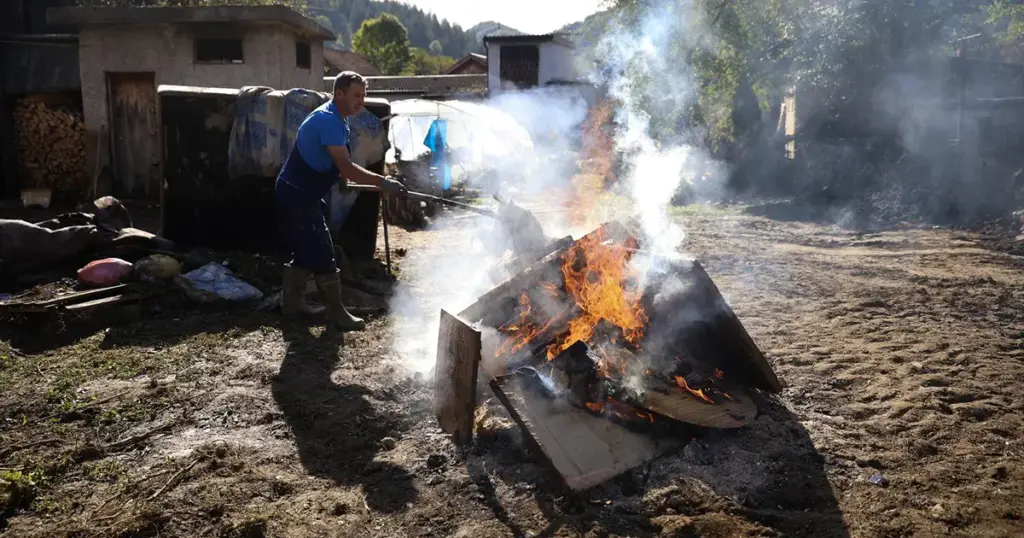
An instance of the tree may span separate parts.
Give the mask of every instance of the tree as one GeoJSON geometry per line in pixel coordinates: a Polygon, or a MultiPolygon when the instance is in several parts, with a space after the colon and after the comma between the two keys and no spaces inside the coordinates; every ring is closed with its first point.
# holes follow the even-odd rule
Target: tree
{"type": "Polygon", "coordinates": [[[433,40],[429,46],[429,51],[431,55],[435,56],[439,56],[443,54],[443,47],[439,40],[433,40]]]}
{"type": "Polygon", "coordinates": [[[364,21],[352,39],[352,49],[363,56],[385,75],[399,75],[409,63],[411,58],[410,45],[406,28],[395,15],[387,13],[378,17],[364,21]]]}
{"type": "Polygon", "coordinates": [[[427,50],[420,48],[413,48],[411,51],[411,60],[402,74],[407,75],[438,75],[446,73],[455,63],[454,58],[441,55],[435,56],[430,54],[427,50]]]}

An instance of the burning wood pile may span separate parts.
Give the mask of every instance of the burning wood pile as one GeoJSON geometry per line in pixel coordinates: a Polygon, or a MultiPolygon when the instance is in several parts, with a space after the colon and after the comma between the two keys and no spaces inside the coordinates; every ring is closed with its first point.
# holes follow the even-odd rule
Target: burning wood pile
{"type": "Polygon", "coordinates": [[[741,428],[757,415],[756,391],[779,392],[782,384],[697,260],[652,255],[624,223],[610,222],[576,241],[557,241],[558,248],[488,292],[456,316],[442,310],[435,378],[435,409],[442,427],[460,443],[471,440],[479,370],[483,371],[493,391],[533,443],[573,490],[585,489],[650,460],[690,439],[702,428],[741,428]]]}

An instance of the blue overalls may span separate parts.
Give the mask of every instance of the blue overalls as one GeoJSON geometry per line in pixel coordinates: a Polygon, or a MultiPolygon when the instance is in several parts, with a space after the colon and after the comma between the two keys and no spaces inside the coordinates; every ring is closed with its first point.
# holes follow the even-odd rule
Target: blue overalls
{"type": "Polygon", "coordinates": [[[281,169],[275,184],[275,200],[286,252],[290,259],[291,266],[318,274],[331,274],[337,271],[332,238],[324,216],[326,205],[324,198],[335,184],[340,181],[340,174],[323,144],[326,140],[328,145],[343,144],[348,147],[348,127],[328,103],[314,111],[301,125],[293,148],[281,169]],[[305,159],[300,151],[300,145],[306,148],[307,154],[314,152],[326,171],[318,170],[305,159]],[[337,118],[344,131],[343,137],[339,137],[330,120],[337,118]],[[325,116],[322,112],[328,112],[330,116],[325,116]]]}

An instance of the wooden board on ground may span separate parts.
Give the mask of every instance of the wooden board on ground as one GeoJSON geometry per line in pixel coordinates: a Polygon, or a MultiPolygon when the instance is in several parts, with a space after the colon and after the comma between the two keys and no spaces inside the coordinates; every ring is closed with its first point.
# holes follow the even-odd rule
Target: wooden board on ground
{"type": "Polygon", "coordinates": [[[491,387],[528,438],[561,476],[569,488],[575,491],[582,491],[602,483],[680,446],[682,441],[674,439],[659,439],[634,432],[610,420],[593,415],[563,400],[549,399],[527,386],[520,375],[508,375],[491,380],[491,387]]]}
{"type": "Polygon", "coordinates": [[[442,309],[440,315],[440,325],[438,337],[438,345],[434,377],[434,410],[443,431],[452,435],[455,444],[467,444],[472,438],[476,395],[477,375],[481,354],[481,336],[480,332],[458,317],[442,309]]]}
{"type": "Polygon", "coordinates": [[[715,396],[721,402],[712,404],[705,402],[687,394],[681,389],[674,389],[669,394],[653,391],[647,392],[644,396],[644,408],[679,421],[703,427],[731,429],[745,426],[757,416],[757,406],[746,392],[738,389],[729,390],[730,400],[715,396]]]}

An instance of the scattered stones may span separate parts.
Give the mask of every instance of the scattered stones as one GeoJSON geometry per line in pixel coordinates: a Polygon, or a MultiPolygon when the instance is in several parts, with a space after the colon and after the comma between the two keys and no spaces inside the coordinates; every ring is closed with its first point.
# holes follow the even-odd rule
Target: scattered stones
{"type": "Polygon", "coordinates": [[[888,487],[889,481],[885,476],[880,473],[875,473],[870,479],[871,483],[877,486],[884,487],[888,487]]]}
{"type": "Polygon", "coordinates": [[[427,458],[426,463],[428,467],[434,469],[438,468],[442,466],[446,463],[447,459],[444,455],[436,454],[432,454],[427,458]]]}
{"type": "Polygon", "coordinates": [[[393,450],[397,445],[397,440],[391,437],[385,437],[381,440],[381,444],[385,450],[393,450]]]}
{"type": "Polygon", "coordinates": [[[427,485],[434,486],[438,485],[444,482],[446,480],[442,476],[438,475],[432,475],[426,480],[427,485]]]}
{"type": "Polygon", "coordinates": [[[942,504],[935,504],[930,510],[930,514],[933,519],[941,519],[946,513],[946,511],[942,504]]]}

